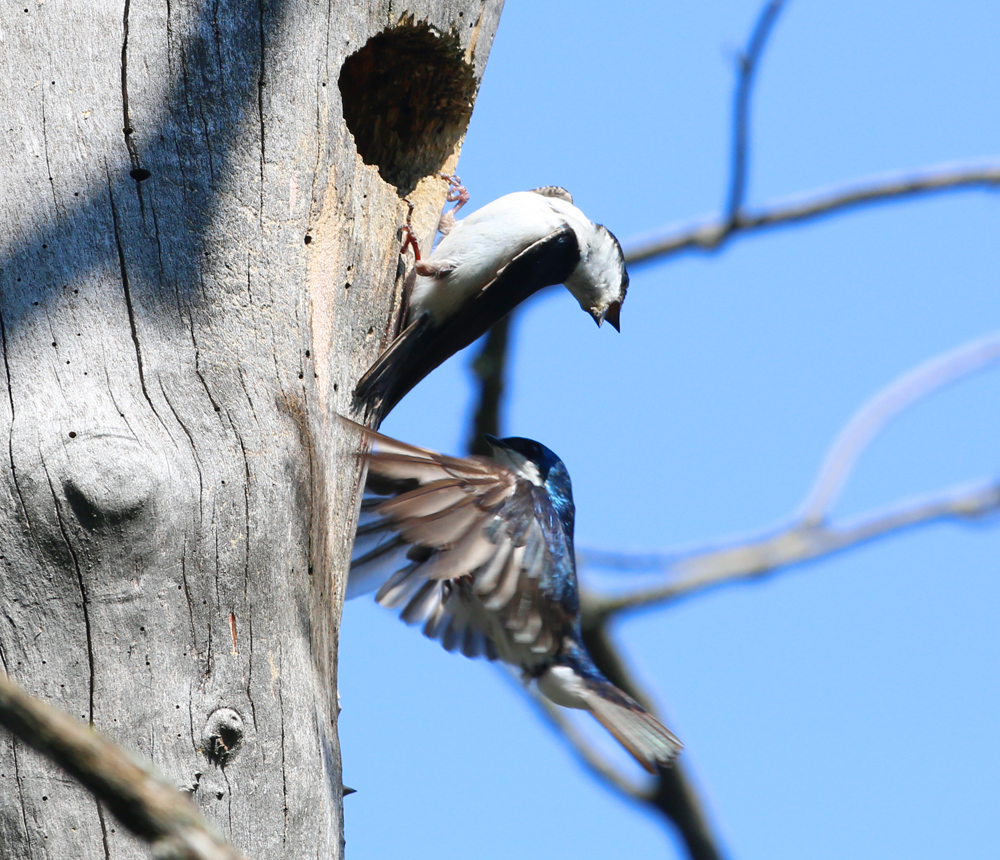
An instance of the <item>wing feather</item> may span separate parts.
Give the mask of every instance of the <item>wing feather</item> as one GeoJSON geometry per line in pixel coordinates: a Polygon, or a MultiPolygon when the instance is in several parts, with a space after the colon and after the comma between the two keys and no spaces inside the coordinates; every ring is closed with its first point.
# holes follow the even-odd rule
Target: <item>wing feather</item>
{"type": "Polygon", "coordinates": [[[572,621],[550,584],[554,552],[548,541],[556,518],[546,493],[504,466],[487,458],[452,458],[395,440],[361,427],[373,450],[362,455],[368,466],[368,493],[363,502],[349,585],[351,596],[367,588],[379,587],[375,599],[388,608],[397,609],[407,624],[421,624],[425,636],[438,639],[447,650],[459,650],[466,655],[496,659],[498,651],[510,655],[511,642],[537,655],[554,654],[560,646],[562,626],[572,621]]]}

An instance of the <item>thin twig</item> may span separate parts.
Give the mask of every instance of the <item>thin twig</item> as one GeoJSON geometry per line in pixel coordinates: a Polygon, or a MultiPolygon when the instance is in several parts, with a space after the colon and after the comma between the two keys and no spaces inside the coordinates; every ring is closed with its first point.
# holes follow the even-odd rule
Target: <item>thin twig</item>
{"type": "Polygon", "coordinates": [[[725,221],[735,226],[745,198],[748,169],[750,100],[756,71],[771,31],[784,5],[785,0],[771,0],[764,7],[757,20],[746,49],[737,57],[737,85],[735,90],[731,179],[727,205],[725,211],[725,221]]]}
{"type": "Polygon", "coordinates": [[[908,372],[875,395],[856,412],[831,446],[816,478],[800,507],[799,518],[804,525],[816,525],[824,520],[861,454],[874,438],[894,417],[938,389],[988,367],[1000,358],[1000,331],[963,345],[954,350],[931,359],[908,372]]]}
{"type": "MultiPolygon", "coordinates": [[[[691,860],[721,860],[725,856],[721,841],[716,834],[694,783],[687,772],[683,755],[669,768],[660,768],[651,788],[642,800],[646,805],[660,814],[679,834],[691,860]]],[[[615,685],[628,694],[664,722],[662,715],[658,714],[654,703],[638,683],[619,645],[613,639],[609,630],[609,617],[587,614],[582,618],[581,629],[584,644],[599,670],[615,685]]]]}
{"type": "Polygon", "coordinates": [[[131,832],[148,842],[157,860],[245,860],[209,824],[190,801],[168,782],[154,774],[149,766],[141,765],[122,749],[86,725],[20,690],[6,675],[0,672],[0,723],[26,744],[61,766],[101,800],[131,832]]]}
{"type": "Polygon", "coordinates": [[[1000,162],[993,161],[985,163],[940,165],[911,173],[896,173],[877,176],[850,186],[820,190],[786,199],[754,211],[741,211],[734,220],[727,220],[724,214],[708,217],[666,229],[657,235],[626,243],[625,254],[627,263],[634,264],[691,250],[714,251],[721,247],[728,239],[766,228],[784,226],[833,214],[862,205],[886,202],[919,195],[972,188],[995,189],[1000,183],[1000,162]]]}
{"type": "MultiPolygon", "coordinates": [[[[648,603],[668,600],[741,577],[756,576],[907,527],[939,519],[975,516],[1000,509],[1000,486],[992,484],[972,490],[962,489],[836,528],[818,528],[819,524],[798,522],[785,530],[727,548],[698,553],[641,559],[619,554],[581,554],[581,563],[637,568],[640,564],[674,574],[666,584],[624,598],[583,596],[583,632],[588,649],[606,676],[640,701],[644,699],[607,629],[613,612],[648,603]]],[[[750,98],[756,70],[768,37],[783,6],[783,0],[768,0],[757,21],[740,64],[735,98],[731,176],[727,205],[721,214],[676,227],[650,239],[633,242],[626,249],[626,262],[633,264],[692,250],[713,251],[735,236],[839,213],[861,205],[905,199],[910,196],[968,188],[994,188],[1000,184],[1000,163],[938,166],[914,173],[879,176],[852,186],[823,190],[789,199],[749,212],[743,208],[748,176],[750,98]]],[[[626,797],[657,811],[677,829],[692,860],[719,860],[723,852],[696,791],[681,762],[659,774],[651,791],[644,793],[613,768],[558,710],[539,700],[543,712],[571,743],[580,759],[596,776],[626,797]]],[[[499,433],[499,408],[508,353],[508,321],[489,338],[475,364],[480,394],[470,449],[482,432],[499,433]]],[[[829,476],[854,463],[851,459],[829,465],[829,476]]],[[[826,484],[817,483],[817,498],[826,484]]],[[[832,501],[840,484],[827,497],[832,501]]]]}
{"type": "Polygon", "coordinates": [[[849,420],[828,451],[810,490],[787,526],[716,547],[644,556],[582,551],[577,555],[580,566],[665,572],[669,581],[629,593],[610,596],[587,595],[585,603],[588,612],[603,616],[631,608],[670,601],[734,580],[754,578],[919,525],[946,520],[965,521],[997,511],[1000,506],[1000,484],[996,480],[949,488],[923,498],[901,502],[891,509],[867,514],[838,525],[826,525],[830,509],[864,450],[891,419],[942,387],[990,366],[1000,360],[1000,331],[929,360],[897,379],[865,403],[849,420]]]}
{"type": "Polygon", "coordinates": [[[1000,480],[946,490],[936,495],[905,503],[888,510],[864,516],[837,526],[813,526],[800,522],[763,536],[741,540],[731,545],[692,553],[637,556],[604,552],[582,551],[579,556],[581,565],[626,570],[660,571],[668,576],[667,582],[619,595],[585,595],[584,606],[588,614],[607,616],[625,610],[674,601],[711,588],[741,580],[753,579],[920,525],[946,521],[967,522],[1000,511],[1000,480]]]}
{"type": "Polygon", "coordinates": [[[532,689],[526,692],[539,712],[562,737],[569,743],[580,762],[596,777],[630,799],[643,802],[647,800],[649,792],[632,783],[623,775],[591,744],[589,740],[566,715],[563,710],[532,689]]]}

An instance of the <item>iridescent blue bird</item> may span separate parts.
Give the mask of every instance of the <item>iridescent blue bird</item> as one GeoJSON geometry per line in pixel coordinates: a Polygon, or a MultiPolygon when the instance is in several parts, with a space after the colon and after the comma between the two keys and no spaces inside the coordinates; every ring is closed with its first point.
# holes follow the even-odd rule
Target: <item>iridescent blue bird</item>
{"type": "Polygon", "coordinates": [[[348,586],[348,597],[377,589],[376,600],[387,608],[398,609],[407,624],[422,624],[424,634],[469,657],[498,659],[521,670],[525,682],[535,681],[541,693],[558,705],[588,710],[650,773],[672,762],[682,744],[662,724],[601,674],[582,643],[573,538],[575,512],[569,475],[563,462],[548,448],[530,439],[488,437],[494,456],[454,458],[403,443],[360,427],[373,444],[367,455],[368,474],[348,586]]]}

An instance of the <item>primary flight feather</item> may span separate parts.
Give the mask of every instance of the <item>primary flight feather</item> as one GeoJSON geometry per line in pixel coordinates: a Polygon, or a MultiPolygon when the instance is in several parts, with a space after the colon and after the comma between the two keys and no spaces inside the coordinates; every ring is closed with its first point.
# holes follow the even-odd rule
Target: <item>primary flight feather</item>
{"type": "Polygon", "coordinates": [[[495,658],[520,669],[525,682],[536,682],[541,693],[560,706],[587,709],[650,773],[672,762],[682,745],[659,721],[600,674],[582,642],[573,540],[574,508],[569,474],[561,460],[542,444],[523,438],[490,439],[493,457],[450,458],[358,427],[373,444],[367,455],[368,475],[348,585],[348,597],[376,589],[379,604],[399,611],[404,622],[422,625],[424,634],[469,657],[495,658]]]}

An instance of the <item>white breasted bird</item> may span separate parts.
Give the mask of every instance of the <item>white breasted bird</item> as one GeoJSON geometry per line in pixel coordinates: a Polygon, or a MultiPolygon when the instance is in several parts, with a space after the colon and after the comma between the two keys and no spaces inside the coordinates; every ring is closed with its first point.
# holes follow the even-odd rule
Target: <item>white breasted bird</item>
{"type": "Polygon", "coordinates": [[[574,204],[567,190],[552,186],[505,195],[458,221],[442,219],[443,238],[428,259],[418,259],[402,331],[364,375],[355,389],[355,400],[384,417],[406,393],[448,357],[473,342],[521,302],[544,287],[563,283],[599,326],[606,320],[618,331],[621,306],[629,283],[621,245],[605,226],[593,223],[574,204]]]}
{"type": "Polygon", "coordinates": [[[573,537],[575,511],[569,475],[563,462],[547,447],[525,438],[488,439],[494,456],[451,457],[403,443],[355,425],[374,445],[367,455],[368,475],[348,584],[348,597],[377,589],[376,600],[387,608],[398,609],[404,622],[421,625],[426,636],[438,639],[447,650],[504,662],[520,670],[525,683],[534,682],[543,695],[560,706],[587,710],[651,773],[671,763],[682,746],[669,730],[600,672],[585,648],[582,637],[573,537]]]}

